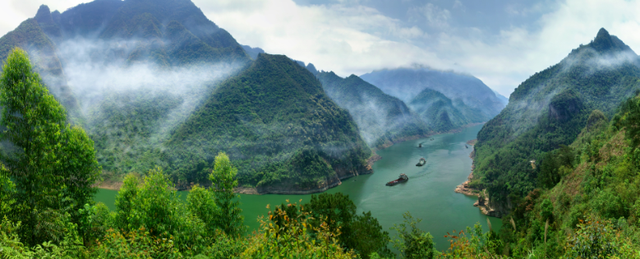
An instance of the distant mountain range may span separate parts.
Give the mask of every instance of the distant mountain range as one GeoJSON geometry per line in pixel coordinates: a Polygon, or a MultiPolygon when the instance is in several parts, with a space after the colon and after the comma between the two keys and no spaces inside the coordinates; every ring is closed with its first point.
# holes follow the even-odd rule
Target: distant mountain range
{"type": "Polygon", "coordinates": [[[621,103],[640,89],[640,70],[638,57],[631,49],[615,36],[611,36],[605,29],[601,29],[593,41],[574,50],[559,63],[535,74],[518,86],[511,95],[507,107],[497,116],[489,121],[478,134],[478,142],[475,148],[476,152],[474,176],[477,185],[488,189],[492,204],[502,213],[509,211],[510,197],[523,197],[537,186],[536,170],[531,161],[540,161],[544,153],[572,143],[585,126],[592,111],[598,110],[610,119],[621,103]]]}
{"type": "MultiPolygon", "coordinates": [[[[387,94],[400,98],[411,107],[413,103],[420,104],[425,102],[419,100],[413,101],[426,89],[433,90],[443,94],[446,98],[450,99],[452,106],[463,116],[457,119],[454,114],[446,114],[453,121],[466,121],[474,123],[487,121],[500,112],[504,107],[504,103],[500,101],[493,91],[478,79],[472,76],[451,72],[434,70],[425,68],[400,68],[398,69],[388,69],[375,71],[362,75],[361,78],[370,83],[378,87],[387,94]]],[[[431,96],[428,93],[420,97],[431,96]]],[[[424,107],[412,107],[418,109],[424,109],[424,107]]]]}
{"type": "Polygon", "coordinates": [[[357,124],[361,135],[365,141],[370,147],[379,148],[399,141],[405,138],[415,136],[424,136],[431,132],[430,128],[409,109],[406,104],[397,98],[388,95],[384,93],[378,88],[353,75],[343,79],[332,72],[321,72],[316,75],[321,83],[327,95],[341,107],[349,111],[354,120],[357,124]]]}

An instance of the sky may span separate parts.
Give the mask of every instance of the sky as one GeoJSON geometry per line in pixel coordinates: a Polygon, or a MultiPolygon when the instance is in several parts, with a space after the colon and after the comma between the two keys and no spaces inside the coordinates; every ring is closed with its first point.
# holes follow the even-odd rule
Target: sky
{"type": "MultiPolygon", "coordinates": [[[[314,64],[318,70],[333,71],[340,76],[361,75],[378,69],[421,66],[473,75],[507,98],[519,84],[535,73],[556,64],[581,44],[588,44],[596,35],[599,28],[605,28],[636,51],[640,50],[640,0],[519,0],[507,1],[485,0],[238,0],[192,0],[211,21],[230,32],[240,44],[259,47],[272,54],[284,54],[294,59],[314,64]]],[[[0,5],[0,35],[4,35],[29,17],[33,17],[41,4],[46,4],[53,10],[63,11],[88,0],[1,0],[0,5]]]]}

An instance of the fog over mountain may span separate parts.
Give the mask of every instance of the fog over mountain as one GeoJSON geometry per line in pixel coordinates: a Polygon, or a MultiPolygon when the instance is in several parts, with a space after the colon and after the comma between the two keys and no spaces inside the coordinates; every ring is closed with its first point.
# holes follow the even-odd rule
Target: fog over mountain
{"type": "Polygon", "coordinates": [[[504,103],[498,99],[491,89],[475,77],[451,72],[434,70],[426,68],[399,68],[374,71],[361,76],[362,79],[378,87],[386,93],[399,98],[407,103],[411,104],[413,99],[424,89],[430,89],[441,93],[452,101],[453,105],[466,117],[472,122],[482,122],[490,119],[499,113],[504,106],[504,103]]]}
{"type": "Polygon", "coordinates": [[[609,34],[603,27],[591,42],[573,50],[557,64],[535,74],[525,81],[512,93],[507,106],[500,114],[488,122],[478,134],[474,175],[489,191],[493,202],[500,213],[504,213],[510,209],[508,200],[511,194],[524,196],[536,187],[535,174],[525,173],[532,167],[528,161],[542,159],[541,154],[571,144],[586,125],[590,114],[602,114],[598,117],[611,118],[619,108],[622,102],[635,94],[640,88],[640,69],[638,56],[618,38],[609,34]]]}

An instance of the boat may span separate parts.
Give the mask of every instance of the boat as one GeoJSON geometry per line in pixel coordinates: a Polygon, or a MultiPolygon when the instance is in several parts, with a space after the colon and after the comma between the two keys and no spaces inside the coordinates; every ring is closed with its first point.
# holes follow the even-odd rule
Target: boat
{"type": "Polygon", "coordinates": [[[465,143],[465,148],[469,149],[468,148],[468,147],[465,143]]]}
{"type": "Polygon", "coordinates": [[[399,178],[395,180],[391,181],[387,183],[386,182],[386,186],[391,186],[395,185],[399,183],[403,183],[408,181],[408,177],[404,174],[400,174],[399,178]]]}
{"type": "Polygon", "coordinates": [[[426,164],[426,159],[422,158],[420,158],[419,162],[415,165],[418,166],[424,166],[422,165],[426,164]]]}
{"type": "Polygon", "coordinates": [[[421,148],[422,147],[422,143],[420,143],[418,147],[421,148]]]}

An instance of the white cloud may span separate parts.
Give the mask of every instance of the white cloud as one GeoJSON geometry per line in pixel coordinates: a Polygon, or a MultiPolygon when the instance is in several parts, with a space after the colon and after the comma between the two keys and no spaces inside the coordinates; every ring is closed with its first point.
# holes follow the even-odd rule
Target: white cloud
{"type": "MultiPolygon", "coordinates": [[[[294,59],[313,63],[320,70],[331,70],[342,76],[365,73],[375,69],[387,67],[396,67],[410,63],[424,63],[424,60],[435,60],[437,56],[407,42],[414,39],[424,39],[428,35],[419,28],[403,26],[400,21],[385,16],[374,9],[358,5],[333,4],[329,5],[298,6],[291,0],[263,0],[262,8],[226,9],[224,4],[207,4],[194,1],[212,21],[228,31],[242,44],[261,47],[269,53],[285,54],[294,59]]],[[[233,1],[239,5],[252,5],[243,1],[233,1]]]]}
{"type": "MultiPolygon", "coordinates": [[[[640,0],[560,0],[556,2],[544,1],[527,7],[509,7],[505,4],[496,9],[506,18],[508,9],[515,15],[526,15],[533,21],[519,27],[506,25],[498,32],[489,32],[483,23],[464,28],[457,25],[455,14],[465,7],[465,0],[452,2],[452,9],[448,10],[431,4],[422,4],[409,11],[406,22],[386,16],[378,10],[362,5],[363,1],[329,1],[333,4],[302,6],[297,5],[291,0],[193,0],[209,19],[230,32],[240,43],[262,48],[269,53],[284,54],[295,59],[313,63],[318,69],[334,71],[342,76],[365,73],[377,69],[423,64],[438,69],[450,69],[471,74],[483,80],[486,84],[507,96],[523,81],[533,74],[557,63],[573,49],[592,40],[601,27],[606,28],[612,35],[616,35],[633,49],[640,52],[640,20],[637,16],[640,11],[640,0]],[[412,19],[421,23],[406,23],[412,19]]],[[[12,30],[27,18],[34,16],[40,4],[48,4],[51,10],[65,10],[87,0],[0,0],[0,36],[12,30]]]]}
{"type": "MultiPolygon", "coordinates": [[[[451,14],[449,10],[440,8],[432,3],[425,4],[427,5],[410,8],[407,14],[411,22],[420,22],[424,20],[428,26],[435,28],[442,29],[449,27],[449,21],[451,18],[451,14]]],[[[455,2],[454,6],[457,4],[455,2]]]]}

